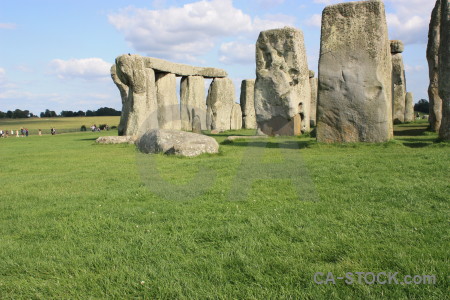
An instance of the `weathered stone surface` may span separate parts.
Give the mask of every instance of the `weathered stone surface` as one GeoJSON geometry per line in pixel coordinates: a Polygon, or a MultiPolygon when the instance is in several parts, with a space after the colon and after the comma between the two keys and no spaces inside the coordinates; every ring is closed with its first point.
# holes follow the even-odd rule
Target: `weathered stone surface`
{"type": "Polygon", "coordinates": [[[259,128],[268,135],[293,135],[297,132],[310,130],[310,94],[309,73],[302,31],[294,28],[286,27],[281,29],[262,31],[259,36],[256,46],[256,62],[255,103],[256,118],[259,128]],[[301,113],[301,125],[294,121],[294,117],[301,113]],[[294,126],[301,126],[295,129],[294,126]]]}
{"type": "Polygon", "coordinates": [[[197,156],[203,153],[218,153],[219,145],[215,139],[204,135],[193,133],[175,130],[154,129],[147,132],[138,139],[136,143],[140,151],[146,153],[157,153],[172,154],[190,157],[197,156]]]}
{"type": "Polygon", "coordinates": [[[318,78],[310,78],[311,97],[310,104],[310,126],[316,126],[316,116],[317,106],[318,86],[318,78]]]}
{"type": "MultiPolygon", "coordinates": [[[[179,63],[175,63],[160,59],[151,57],[144,57],[137,55],[131,55],[132,56],[140,57],[144,63],[144,67],[154,69],[156,72],[171,73],[175,74],[179,76],[202,76],[206,78],[210,78],[227,77],[227,72],[224,70],[216,68],[202,67],[196,67],[179,63]]],[[[122,55],[117,58],[119,58],[130,56],[130,55],[122,55]]]]}
{"type": "Polygon", "coordinates": [[[237,103],[234,103],[232,109],[231,113],[230,128],[232,130],[237,130],[242,129],[242,116],[241,105],[237,103]]]}
{"type": "Polygon", "coordinates": [[[409,92],[406,93],[405,104],[405,116],[404,121],[407,122],[413,122],[415,118],[414,117],[414,106],[413,93],[409,92]]]}
{"type": "Polygon", "coordinates": [[[113,80],[118,87],[120,91],[123,105],[120,124],[119,125],[119,135],[126,135],[130,136],[142,134],[148,130],[154,128],[158,128],[156,91],[155,82],[155,75],[152,69],[145,68],[142,57],[134,55],[129,56],[121,56],[116,59],[116,67],[111,67],[111,75],[113,80]]]}
{"type": "Polygon", "coordinates": [[[314,78],[315,76],[315,72],[313,70],[309,70],[309,78],[314,78]]]}
{"type": "Polygon", "coordinates": [[[429,77],[430,81],[428,89],[430,118],[429,116],[430,129],[433,131],[439,132],[442,118],[442,100],[439,95],[438,79],[439,72],[438,68],[439,64],[440,33],[441,15],[441,0],[437,0],[434,9],[433,9],[429,26],[427,53],[427,58],[429,69],[429,77]]]}
{"type": "MultiPolygon", "coordinates": [[[[393,115],[393,120],[394,124],[404,123],[405,107],[406,88],[405,71],[403,61],[402,53],[392,53],[392,83],[393,97],[392,101],[393,115]]],[[[391,49],[393,44],[395,44],[400,41],[391,41],[391,49]]]]}
{"type": "Polygon", "coordinates": [[[134,144],[137,139],[137,136],[104,136],[97,138],[96,143],[103,144],[125,144],[123,143],[130,144],[134,144]]]}
{"type": "Polygon", "coordinates": [[[158,104],[158,118],[159,128],[164,129],[170,129],[181,130],[181,123],[179,107],[176,90],[176,78],[175,74],[167,73],[157,73],[156,76],[157,102],[158,104]]]}
{"type": "Polygon", "coordinates": [[[200,117],[197,115],[195,115],[192,122],[192,132],[194,133],[201,134],[202,132],[202,126],[200,117]]]}
{"type": "Polygon", "coordinates": [[[206,104],[205,85],[205,81],[203,77],[199,76],[189,76],[181,78],[180,97],[181,121],[182,130],[192,131],[193,118],[197,115],[200,119],[201,125],[201,129],[206,130],[206,104]]]}
{"type": "Polygon", "coordinates": [[[439,95],[442,100],[442,116],[441,125],[439,131],[439,135],[440,139],[448,141],[450,138],[450,0],[441,0],[441,17],[440,36],[439,59],[439,72],[438,77],[439,95]]]}
{"type": "Polygon", "coordinates": [[[243,122],[243,128],[248,129],[257,129],[256,116],[254,102],[254,92],[255,80],[250,79],[248,80],[243,80],[241,84],[240,102],[242,110],[243,122]]]}
{"type": "Polygon", "coordinates": [[[319,91],[317,113],[317,141],[322,142],[384,142],[393,137],[392,110],[392,63],[386,21],[384,5],[381,1],[359,1],[328,6],[323,11],[322,22],[321,51],[319,65],[319,91]]]}
{"type": "Polygon", "coordinates": [[[215,129],[221,131],[230,130],[231,126],[231,113],[233,106],[235,102],[235,92],[234,85],[231,79],[227,78],[215,78],[212,82],[209,88],[207,99],[207,126],[208,130],[213,130],[215,129]]]}
{"type": "Polygon", "coordinates": [[[400,40],[391,40],[390,42],[390,46],[391,52],[392,54],[396,54],[404,52],[404,45],[402,41],[400,40]]]}

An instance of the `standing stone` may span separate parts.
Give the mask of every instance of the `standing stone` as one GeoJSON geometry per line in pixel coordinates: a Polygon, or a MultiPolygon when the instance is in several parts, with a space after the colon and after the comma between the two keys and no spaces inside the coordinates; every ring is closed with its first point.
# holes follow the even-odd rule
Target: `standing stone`
{"type": "Polygon", "coordinates": [[[442,116],[441,125],[439,131],[439,138],[446,141],[450,140],[450,69],[450,0],[441,0],[441,17],[440,36],[439,59],[439,72],[438,77],[439,95],[442,100],[442,116]]]}
{"type": "Polygon", "coordinates": [[[414,117],[414,105],[413,94],[412,92],[408,92],[406,93],[405,106],[405,114],[404,121],[407,122],[413,122],[415,118],[414,117]]]}
{"type": "Polygon", "coordinates": [[[140,135],[151,129],[158,128],[156,91],[155,82],[155,75],[153,70],[145,67],[142,57],[137,55],[128,55],[126,56],[121,56],[116,59],[116,67],[111,69],[111,75],[114,81],[120,90],[123,104],[121,119],[119,127],[119,135],[136,136],[140,135]]]}
{"type": "Polygon", "coordinates": [[[194,133],[201,134],[202,132],[202,126],[200,117],[197,115],[195,115],[192,121],[192,132],[194,133]]]}
{"type": "Polygon", "coordinates": [[[242,116],[241,105],[237,103],[234,103],[232,109],[231,113],[230,128],[232,130],[238,130],[242,129],[242,116]]]}
{"type": "Polygon", "coordinates": [[[157,73],[156,76],[157,101],[158,103],[158,118],[159,128],[164,129],[168,129],[181,130],[180,114],[178,101],[177,97],[176,86],[176,78],[175,74],[167,73],[157,73]]]}
{"type": "Polygon", "coordinates": [[[439,95],[438,79],[439,69],[438,71],[439,61],[440,35],[441,11],[441,0],[437,0],[434,9],[433,9],[429,26],[427,53],[427,58],[429,69],[429,77],[430,81],[428,89],[429,103],[429,121],[431,130],[438,132],[441,125],[442,113],[442,100],[439,95]]]}
{"type": "Polygon", "coordinates": [[[255,79],[250,79],[248,80],[243,80],[241,84],[240,104],[241,104],[243,120],[243,128],[248,129],[256,129],[257,127],[255,110],[254,101],[254,93],[255,79]]]}
{"type": "Polygon", "coordinates": [[[235,90],[234,85],[231,79],[227,78],[215,78],[212,82],[209,88],[207,99],[207,130],[217,130],[219,131],[230,130],[231,126],[231,113],[233,106],[235,102],[235,90]]]}
{"type": "Polygon", "coordinates": [[[203,76],[186,76],[181,79],[180,96],[181,122],[182,130],[192,131],[193,118],[196,116],[199,116],[201,124],[201,129],[206,130],[206,110],[205,83],[203,76]]]}
{"type": "Polygon", "coordinates": [[[359,1],[328,6],[323,10],[321,36],[321,51],[319,63],[319,91],[317,113],[317,141],[322,142],[385,142],[393,137],[392,110],[392,66],[386,21],[384,5],[381,1],[359,1]]]}
{"type": "Polygon", "coordinates": [[[390,43],[392,58],[392,83],[393,97],[392,101],[393,115],[393,120],[394,124],[399,124],[404,122],[405,110],[406,87],[405,72],[403,61],[402,53],[404,49],[403,43],[398,40],[391,40],[390,43]]]}
{"type": "Polygon", "coordinates": [[[310,110],[310,126],[316,126],[316,119],[317,103],[318,83],[318,78],[314,78],[315,74],[314,71],[310,70],[309,73],[309,77],[311,93],[310,110]]]}
{"type": "Polygon", "coordinates": [[[310,93],[309,73],[304,42],[303,33],[296,28],[284,27],[286,28],[262,31],[258,38],[256,46],[256,71],[255,94],[255,108],[258,127],[264,133],[270,135],[293,135],[300,132],[310,131],[310,93]],[[293,118],[300,113],[301,125],[293,118]]]}

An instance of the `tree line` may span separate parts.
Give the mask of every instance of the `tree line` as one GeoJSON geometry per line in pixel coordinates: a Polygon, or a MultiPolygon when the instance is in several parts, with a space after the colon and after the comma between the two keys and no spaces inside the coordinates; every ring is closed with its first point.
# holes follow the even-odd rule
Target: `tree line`
{"type": "MultiPolygon", "coordinates": [[[[77,111],[68,111],[64,110],[59,114],[52,110],[46,109],[45,112],[41,112],[39,116],[42,118],[63,117],[67,117],[100,116],[120,116],[121,112],[114,109],[106,107],[103,107],[96,110],[88,110],[85,112],[81,110],[77,111]]],[[[39,117],[35,115],[28,110],[23,110],[17,109],[13,111],[9,110],[5,112],[0,111],[0,118],[9,118],[13,119],[22,118],[28,118],[39,117]]]]}

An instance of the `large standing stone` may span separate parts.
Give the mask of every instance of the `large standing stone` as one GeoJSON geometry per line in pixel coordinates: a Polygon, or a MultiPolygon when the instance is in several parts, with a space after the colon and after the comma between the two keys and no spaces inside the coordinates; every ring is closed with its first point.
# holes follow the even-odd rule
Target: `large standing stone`
{"type": "Polygon", "coordinates": [[[116,67],[111,67],[111,75],[113,80],[120,90],[122,99],[123,106],[119,128],[119,135],[136,136],[140,135],[152,128],[158,128],[156,91],[155,82],[155,75],[153,70],[145,67],[142,57],[137,55],[128,55],[126,56],[121,56],[116,59],[116,67]]]}
{"type": "Polygon", "coordinates": [[[441,17],[441,0],[437,0],[434,9],[433,9],[429,26],[427,53],[427,58],[429,69],[429,77],[430,81],[428,89],[429,103],[429,121],[431,130],[438,132],[441,125],[442,113],[442,100],[439,95],[438,79],[439,71],[438,69],[439,65],[440,31],[441,17]]]}
{"type": "Polygon", "coordinates": [[[204,135],[193,133],[176,130],[171,130],[155,129],[149,131],[140,137],[136,142],[136,144],[139,150],[144,153],[157,153],[172,154],[190,157],[197,156],[203,153],[217,153],[219,149],[219,145],[215,139],[204,135]]]}
{"type": "Polygon", "coordinates": [[[256,46],[256,66],[255,101],[256,119],[259,127],[266,135],[293,135],[302,131],[308,131],[310,127],[310,93],[309,73],[302,31],[294,28],[286,27],[285,28],[262,31],[258,38],[256,46]],[[293,118],[301,113],[301,125],[293,118]]]}
{"type": "Polygon", "coordinates": [[[194,117],[197,116],[200,118],[201,125],[201,129],[206,130],[206,107],[205,86],[205,82],[203,77],[199,76],[189,76],[181,78],[180,97],[181,121],[182,130],[191,131],[194,117]]]}
{"type": "Polygon", "coordinates": [[[231,113],[234,103],[235,96],[235,92],[234,85],[231,79],[227,78],[215,78],[212,82],[209,88],[207,99],[207,126],[208,130],[220,130],[218,131],[230,130],[231,126],[231,113]]]}
{"type": "Polygon", "coordinates": [[[402,42],[398,40],[392,40],[390,42],[392,58],[392,83],[393,97],[392,101],[393,115],[393,120],[394,124],[399,124],[404,122],[405,110],[406,85],[404,64],[402,54],[404,47],[402,42]]]}
{"type": "Polygon", "coordinates": [[[255,79],[249,79],[247,80],[243,80],[241,84],[240,102],[242,110],[243,122],[243,128],[248,129],[256,129],[257,127],[255,110],[254,101],[254,95],[255,79]]]}
{"type": "Polygon", "coordinates": [[[176,86],[176,78],[175,74],[167,73],[157,73],[156,76],[157,101],[158,103],[158,118],[159,128],[164,129],[170,129],[181,130],[181,126],[179,106],[177,97],[176,86]]]}
{"type": "Polygon", "coordinates": [[[232,130],[237,130],[242,129],[242,116],[241,105],[237,103],[234,103],[232,109],[231,113],[230,128],[232,130]]]}
{"type": "Polygon", "coordinates": [[[314,71],[310,70],[309,73],[309,78],[311,91],[310,112],[310,126],[316,126],[316,118],[317,104],[318,84],[318,78],[314,78],[315,74],[314,71]]]}
{"type": "Polygon", "coordinates": [[[439,95],[442,100],[442,116],[441,125],[439,131],[439,137],[443,140],[450,140],[450,0],[441,0],[441,17],[440,36],[439,59],[439,73],[438,77],[439,95]]]}
{"type": "Polygon", "coordinates": [[[414,117],[414,106],[413,93],[409,92],[406,93],[405,108],[405,114],[404,121],[407,122],[413,122],[415,118],[414,117]]]}
{"type": "Polygon", "coordinates": [[[328,6],[323,10],[321,36],[321,51],[319,63],[319,91],[317,113],[317,139],[321,142],[384,142],[393,137],[392,110],[392,63],[386,21],[384,5],[381,1],[359,1],[328,6]]]}

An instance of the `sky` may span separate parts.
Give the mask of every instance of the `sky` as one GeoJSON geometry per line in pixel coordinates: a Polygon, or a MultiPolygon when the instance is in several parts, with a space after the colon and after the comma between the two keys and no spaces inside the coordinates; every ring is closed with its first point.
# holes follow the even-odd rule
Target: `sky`
{"type": "MultiPolygon", "coordinates": [[[[197,66],[215,67],[225,69],[235,84],[237,103],[241,80],[255,78],[255,45],[259,32],[263,30],[293,26],[303,31],[309,67],[317,73],[320,44],[320,26],[322,9],[327,5],[351,1],[339,0],[188,0],[4,0],[0,0],[0,111],[13,110],[17,108],[38,114],[48,109],[58,112],[65,110],[91,110],[106,106],[121,110],[120,94],[110,77],[110,68],[117,56],[128,53],[144,55],[197,66]]],[[[407,90],[414,93],[414,100],[427,99],[428,77],[428,67],[426,59],[426,48],[429,20],[435,0],[384,0],[390,39],[399,39],[405,42],[404,60],[406,72],[407,90]]]]}

